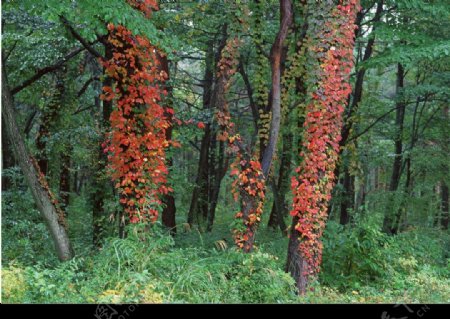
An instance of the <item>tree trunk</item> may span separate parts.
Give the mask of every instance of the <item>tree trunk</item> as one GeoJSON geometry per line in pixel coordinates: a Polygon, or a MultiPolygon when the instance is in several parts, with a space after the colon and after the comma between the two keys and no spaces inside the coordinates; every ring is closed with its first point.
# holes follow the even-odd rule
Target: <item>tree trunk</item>
{"type": "Polygon", "coordinates": [[[352,207],[353,200],[353,196],[354,194],[352,184],[353,186],[353,179],[348,170],[349,169],[345,169],[344,173],[343,182],[342,184],[344,188],[340,205],[340,223],[341,225],[345,225],[349,223],[350,219],[348,208],[352,207]]]}
{"type": "Polygon", "coordinates": [[[15,160],[14,162],[13,152],[11,148],[11,144],[7,136],[6,130],[6,126],[2,116],[2,134],[1,138],[2,146],[1,158],[2,178],[2,191],[6,191],[10,189],[12,185],[11,179],[4,174],[4,170],[15,166],[15,160]]]}
{"type": "Polygon", "coordinates": [[[447,184],[443,181],[442,180],[441,193],[441,211],[442,211],[440,220],[442,229],[447,230],[448,230],[449,218],[449,188],[447,184]]]}
{"type": "MultiPolygon", "coordinates": [[[[270,125],[269,139],[261,158],[261,169],[266,185],[266,189],[269,182],[269,175],[275,153],[279,135],[281,118],[281,70],[283,54],[283,47],[293,20],[293,13],[292,2],[289,0],[280,0],[280,25],[279,30],[271,49],[270,57],[272,77],[271,78],[271,94],[269,94],[269,104],[271,107],[272,117],[270,125]]],[[[255,212],[259,204],[260,198],[257,196],[250,196],[245,189],[240,188],[242,215],[243,221],[248,221],[252,212],[255,212]]],[[[252,252],[257,228],[257,226],[254,222],[246,229],[245,242],[242,249],[246,252],[252,252]]],[[[242,158],[248,163],[250,162],[250,156],[247,154],[241,154],[242,158]]]]}
{"type": "MultiPolygon", "coordinates": [[[[162,221],[163,225],[169,229],[171,235],[176,235],[176,219],[175,221],[176,212],[175,199],[171,192],[163,196],[162,201],[163,205],[164,205],[162,213],[162,221]]],[[[171,112],[166,112],[166,116],[171,124],[165,131],[165,137],[167,141],[172,141],[173,121],[173,116],[171,112]]],[[[159,55],[161,65],[161,69],[168,75],[166,81],[170,81],[170,73],[168,60],[166,55],[163,56],[159,55]]],[[[168,107],[172,108],[173,88],[171,85],[163,85],[167,92],[167,96],[166,103],[168,107]]],[[[169,171],[173,165],[173,159],[169,158],[167,161],[167,167],[169,171]]]]}
{"type": "Polygon", "coordinates": [[[328,203],[331,197],[331,191],[334,184],[334,170],[339,154],[339,143],[343,122],[343,107],[348,99],[350,71],[353,67],[353,52],[354,36],[351,32],[359,9],[359,1],[347,2],[345,6],[323,2],[319,2],[307,11],[308,31],[307,40],[308,58],[312,61],[307,67],[308,74],[307,83],[311,100],[304,109],[305,121],[303,128],[304,133],[301,151],[299,155],[301,161],[296,171],[297,175],[292,179],[291,188],[294,196],[291,214],[293,216],[286,268],[292,274],[300,295],[305,293],[308,282],[318,274],[322,253],[322,247],[321,238],[326,224],[328,203]],[[336,82],[340,84],[333,90],[327,91],[336,82]],[[330,25],[334,26],[333,32],[329,31],[330,25]],[[329,67],[332,63],[337,63],[333,68],[329,67]]]}
{"type": "Polygon", "coordinates": [[[299,220],[299,219],[296,215],[293,219],[291,226],[288,248],[287,263],[286,261],[285,271],[290,273],[291,275],[296,281],[297,288],[300,293],[304,293],[306,291],[307,281],[307,277],[303,274],[306,270],[307,266],[306,262],[303,258],[300,251],[298,246],[300,241],[299,233],[295,228],[299,220]]]}
{"type": "MultiPolygon", "coordinates": [[[[103,234],[103,219],[105,218],[104,203],[107,196],[107,191],[110,185],[106,176],[105,168],[108,162],[107,155],[104,151],[102,144],[104,138],[104,134],[109,126],[109,118],[112,111],[112,101],[101,101],[99,95],[94,98],[95,107],[102,110],[101,119],[98,121],[99,123],[98,129],[100,133],[100,140],[98,141],[97,160],[95,160],[93,190],[90,196],[93,204],[92,211],[93,237],[93,245],[98,248],[101,247],[101,241],[103,234]]],[[[105,44],[105,59],[110,60],[112,57],[112,49],[109,44],[105,44]]],[[[106,77],[101,86],[111,87],[112,83],[112,79],[110,77],[106,77]]],[[[96,87],[99,93],[101,92],[101,87],[96,87]]],[[[113,212],[109,212],[111,214],[115,214],[113,212]]],[[[121,219],[119,217],[119,225],[121,219]]]]}
{"type": "Polygon", "coordinates": [[[276,146],[280,129],[281,115],[281,71],[284,42],[286,39],[293,20],[293,11],[291,0],[280,0],[280,27],[277,35],[272,47],[270,56],[272,76],[271,97],[271,106],[272,118],[270,128],[269,140],[262,157],[261,164],[262,170],[265,177],[268,177],[274,155],[276,150],[276,146]]]}
{"type": "Polygon", "coordinates": [[[72,146],[68,145],[65,150],[61,152],[60,157],[60,175],[59,194],[61,207],[63,211],[67,214],[67,208],[69,204],[70,196],[70,174],[71,156],[72,146]]]}
{"type": "Polygon", "coordinates": [[[398,63],[397,68],[397,73],[396,96],[398,102],[396,104],[396,115],[395,128],[396,130],[394,139],[395,145],[395,155],[389,187],[390,194],[383,223],[383,231],[389,234],[396,234],[398,231],[398,221],[395,214],[393,212],[394,207],[395,193],[398,189],[401,176],[401,170],[403,159],[403,138],[402,140],[406,105],[400,95],[404,85],[404,69],[401,63],[398,63]]]}
{"type": "Polygon", "coordinates": [[[208,202],[208,158],[211,130],[210,125],[208,122],[205,127],[205,132],[201,142],[201,145],[199,157],[199,163],[198,167],[196,183],[195,184],[188,216],[188,223],[192,225],[195,218],[197,223],[199,223],[199,217],[207,216],[208,202]]]}
{"type": "MultiPolygon", "coordinates": [[[[192,196],[187,222],[192,225],[195,218],[198,225],[200,222],[200,216],[203,220],[207,219],[209,208],[208,202],[209,192],[209,180],[211,179],[209,167],[210,153],[211,140],[215,135],[213,132],[213,123],[206,123],[204,130],[204,134],[201,141],[198,169],[197,170],[197,176],[192,196]]],[[[214,83],[214,65],[216,65],[215,60],[218,60],[221,52],[226,42],[227,33],[226,32],[227,28],[225,24],[222,28],[222,38],[217,49],[217,53],[214,53],[214,41],[210,41],[206,54],[204,79],[203,84],[203,109],[206,111],[216,107],[216,102],[213,98],[215,91],[219,90],[220,82],[214,83]]]]}
{"type": "Polygon", "coordinates": [[[48,103],[41,111],[41,121],[36,142],[36,146],[38,151],[37,156],[38,163],[41,171],[46,177],[48,173],[48,168],[49,162],[47,150],[46,151],[47,142],[50,136],[50,131],[52,126],[60,114],[62,103],[63,98],[65,89],[64,78],[65,71],[58,70],[55,74],[56,78],[56,82],[52,92],[48,103]]]}
{"type": "Polygon", "coordinates": [[[211,187],[210,200],[209,199],[210,205],[208,214],[207,225],[207,232],[211,232],[215,217],[215,212],[217,205],[220,190],[221,182],[225,175],[228,167],[228,162],[225,158],[224,153],[225,146],[223,141],[219,141],[219,151],[217,165],[215,169],[215,173],[214,177],[213,182],[210,183],[211,187]]]}
{"type": "Polygon", "coordinates": [[[277,194],[278,201],[274,200],[272,207],[271,213],[269,218],[268,227],[277,228],[275,227],[279,226],[282,233],[286,235],[286,225],[283,218],[287,215],[287,208],[285,200],[285,196],[288,190],[289,186],[289,173],[291,169],[293,135],[289,132],[286,132],[283,136],[283,142],[282,151],[279,170],[278,181],[275,191],[277,194]],[[281,210],[278,209],[279,206],[281,210]]]}
{"type": "MultiPolygon", "coordinates": [[[[341,131],[341,139],[339,143],[340,147],[340,152],[347,145],[354,123],[353,116],[357,113],[362,97],[364,80],[366,71],[364,67],[360,67],[356,74],[356,79],[352,93],[352,98],[344,117],[344,124],[341,131]]],[[[372,20],[374,24],[371,37],[369,39],[362,58],[361,62],[367,61],[372,56],[375,39],[373,32],[376,28],[376,23],[378,23],[382,17],[384,0],[378,0],[375,14],[372,20]]],[[[355,24],[359,26],[355,31],[355,36],[358,37],[361,30],[361,26],[364,16],[362,12],[358,12],[355,24]]],[[[344,222],[348,219],[348,212],[342,211],[350,204],[341,202],[340,212],[344,222]]],[[[342,160],[336,164],[334,174],[338,179],[341,172],[341,167],[343,164],[342,160]]],[[[348,168],[349,167],[343,166],[344,174],[343,182],[349,182],[344,176],[349,175],[348,168]]],[[[345,187],[351,185],[348,183],[344,187],[344,196],[351,193],[351,189],[345,187]]]]}
{"type": "Polygon", "coordinates": [[[15,119],[14,110],[14,103],[8,85],[7,87],[6,77],[3,68],[2,73],[2,116],[13,151],[14,155],[20,166],[26,181],[32,193],[39,211],[45,221],[53,239],[59,259],[63,261],[71,259],[74,255],[67,232],[63,211],[57,205],[56,199],[50,190],[43,174],[39,171],[39,167],[33,157],[29,154],[22,136],[19,130],[15,119]]]}

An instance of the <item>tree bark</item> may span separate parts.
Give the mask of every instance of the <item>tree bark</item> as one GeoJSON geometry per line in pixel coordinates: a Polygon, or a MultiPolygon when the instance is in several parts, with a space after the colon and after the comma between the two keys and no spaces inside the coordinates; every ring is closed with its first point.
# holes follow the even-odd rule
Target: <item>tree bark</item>
{"type": "Polygon", "coordinates": [[[283,52],[283,46],[286,39],[293,20],[292,2],[289,0],[280,0],[280,29],[272,46],[270,55],[272,76],[271,97],[271,105],[272,117],[268,144],[264,151],[261,162],[261,165],[263,173],[266,178],[268,177],[272,161],[276,150],[276,146],[280,129],[281,113],[281,67],[283,52]]]}
{"type": "MultiPolygon", "coordinates": [[[[352,120],[353,116],[357,113],[362,97],[364,79],[366,71],[364,67],[362,67],[357,71],[355,84],[353,89],[351,102],[345,114],[344,121],[344,125],[341,131],[341,139],[339,143],[341,151],[346,146],[350,136],[350,133],[354,125],[354,120],[352,120]]],[[[342,165],[343,166],[344,175],[343,194],[345,202],[340,204],[340,220],[346,224],[349,219],[349,214],[347,210],[350,205],[346,199],[346,197],[353,196],[352,185],[347,176],[350,175],[348,167],[342,164],[342,160],[336,164],[334,174],[338,179],[339,177],[342,165]]],[[[375,36],[369,37],[361,62],[366,61],[371,58],[375,41],[375,36]]],[[[377,8],[372,21],[374,25],[371,33],[376,29],[376,25],[381,19],[383,12],[383,6],[384,0],[378,0],[377,4],[377,8]]],[[[361,30],[361,26],[364,16],[362,12],[359,12],[355,23],[358,27],[355,32],[355,36],[358,37],[361,30]]]]}
{"type": "MultiPolygon", "coordinates": [[[[289,0],[280,0],[280,25],[278,33],[272,46],[270,56],[272,77],[271,78],[271,94],[269,94],[269,105],[271,105],[272,116],[269,135],[269,140],[261,159],[261,169],[266,185],[269,184],[269,175],[275,153],[279,135],[281,118],[281,70],[283,51],[283,46],[286,39],[293,20],[292,2],[289,0]]],[[[251,196],[241,187],[240,192],[241,199],[242,219],[248,220],[251,212],[255,211],[258,206],[260,200],[258,196],[251,196]]],[[[254,223],[248,230],[246,234],[248,238],[245,242],[244,247],[245,252],[252,252],[256,233],[256,226],[254,223]]],[[[247,154],[241,154],[246,162],[249,163],[251,157],[247,154]]]]}
{"type": "Polygon", "coordinates": [[[288,246],[287,263],[286,261],[285,271],[290,273],[291,275],[296,281],[297,288],[300,293],[305,292],[307,284],[307,278],[303,274],[307,266],[306,261],[304,260],[298,247],[300,240],[299,233],[295,228],[299,220],[299,219],[296,215],[293,219],[291,226],[288,246]]]}
{"type": "Polygon", "coordinates": [[[217,205],[220,189],[221,182],[225,175],[228,167],[228,160],[226,160],[224,152],[225,146],[223,141],[219,141],[219,151],[217,165],[215,169],[213,181],[209,184],[211,185],[211,190],[209,202],[210,203],[207,222],[207,232],[212,231],[212,227],[214,222],[215,216],[215,212],[217,205]]]}
{"type": "Polygon", "coordinates": [[[43,175],[39,170],[39,167],[33,157],[29,154],[22,136],[19,130],[15,119],[14,110],[14,104],[11,93],[6,81],[6,77],[3,68],[2,73],[2,116],[13,151],[14,155],[20,166],[26,181],[32,193],[39,211],[45,221],[50,232],[57,251],[58,258],[62,261],[68,260],[72,258],[74,254],[67,232],[63,211],[57,206],[57,202],[54,196],[51,192],[43,175]]]}
{"type": "Polygon", "coordinates": [[[441,225],[442,229],[447,230],[448,230],[449,218],[449,188],[447,184],[443,181],[442,180],[441,193],[441,212],[442,210],[441,217],[441,225]]]}
{"type": "MultiPolygon", "coordinates": [[[[100,133],[100,140],[98,141],[97,158],[95,162],[94,174],[93,191],[90,196],[93,204],[92,208],[93,242],[94,247],[101,248],[101,240],[103,236],[103,220],[105,216],[104,206],[107,195],[107,191],[110,186],[107,179],[105,169],[108,162],[107,155],[104,151],[102,146],[104,134],[109,126],[109,118],[112,111],[112,101],[101,101],[99,96],[94,97],[94,104],[97,109],[102,110],[101,117],[98,122],[99,124],[98,129],[100,133]]],[[[105,59],[110,60],[112,57],[112,49],[109,43],[105,43],[105,59]]],[[[105,77],[101,86],[112,87],[112,79],[109,77],[105,77]]],[[[119,216],[119,234],[121,231],[121,219],[119,216]]],[[[101,88],[97,85],[97,89],[100,94],[101,88]]],[[[98,77],[100,74],[96,74],[98,77]]]]}
{"type": "Polygon", "coordinates": [[[396,130],[394,138],[395,146],[395,155],[389,187],[390,196],[388,201],[383,222],[383,231],[389,234],[396,234],[398,231],[398,221],[395,214],[393,214],[393,206],[395,197],[395,193],[398,189],[400,181],[403,158],[403,130],[406,105],[403,99],[400,95],[404,85],[404,80],[405,72],[402,64],[398,62],[397,69],[397,73],[396,96],[397,100],[396,105],[396,113],[395,130],[396,130]]]}
{"type": "Polygon", "coordinates": [[[285,200],[285,196],[288,190],[289,185],[288,181],[289,173],[291,169],[292,151],[292,146],[293,137],[290,132],[286,132],[283,136],[283,142],[282,151],[279,170],[278,180],[274,194],[277,193],[277,196],[274,197],[274,201],[269,219],[268,226],[269,227],[275,228],[279,226],[282,233],[286,235],[286,225],[283,218],[287,215],[287,208],[285,200]],[[278,201],[275,200],[275,197],[277,197],[278,201]]]}
{"type": "Polygon", "coordinates": [[[40,170],[43,174],[47,176],[48,172],[48,168],[49,160],[47,150],[46,151],[47,141],[50,136],[50,131],[53,125],[60,114],[63,96],[64,96],[65,87],[63,78],[65,71],[57,70],[55,74],[56,78],[56,82],[52,92],[51,93],[51,97],[48,104],[44,106],[43,110],[41,112],[41,122],[36,142],[36,146],[38,151],[37,158],[40,170]]]}
{"type": "Polygon", "coordinates": [[[350,219],[349,213],[348,209],[352,206],[354,191],[353,193],[352,181],[352,177],[349,172],[347,168],[344,172],[343,183],[342,182],[343,188],[344,188],[340,205],[340,223],[341,225],[345,225],[349,223],[350,219]]]}
{"type": "MultiPolygon", "coordinates": [[[[162,213],[162,221],[163,225],[169,229],[171,235],[176,235],[176,212],[175,199],[172,193],[168,193],[163,196],[162,201],[164,205],[162,213]]],[[[172,141],[173,121],[173,116],[171,112],[166,112],[166,116],[171,125],[166,129],[165,133],[165,137],[167,141],[172,141]]],[[[169,63],[166,55],[163,56],[159,55],[161,65],[161,69],[168,75],[166,81],[170,81],[170,76],[169,63]]],[[[166,103],[168,107],[172,107],[173,89],[172,85],[163,84],[163,86],[167,92],[167,96],[166,103]]],[[[169,172],[173,164],[173,159],[169,158],[167,161],[167,165],[169,172]]]]}
{"type": "Polygon", "coordinates": [[[62,151],[60,155],[60,175],[59,194],[61,206],[62,210],[67,214],[67,208],[69,204],[70,198],[70,174],[71,156],[72,146],[68,145],[65,150],[62,151]]]}
{"type": "Polygon", "coordinates": [[[11,148],[11,144],[7,136],[6,130],[6,126],[2,116],[2,134],[1,138],[2,146],[1,158],[2,176],[2,191],[6,191],[10,189],[12,185],[11,178],[8,177],[3,173],[5,169],[11,168],[11,167],[15,166],[15,161],[13,156],[13,152],[11,148]]]}
{"type": "MultiPolygon", "coordinates": [[[[200,219],[207,220],[211,210],[209,201],[210,187],[209,182],[211,178],[210,171],[215,168],[209,168],[211,153],[215,150],[211,150],[212,138],[215,138],[214,130],[212,120],[211,123],[206,123],[203,136],[201,142],[197,175],[189,210],[187,222],[192,225],[195,221],[200,225],[200,219]]],[[[203,110],[210,110],[215,107],[218,101],[215,97],[218,90],[223,90],[221,82],[214,79],[214,67],[219,59],[227,38],[227,26],[223,24],[221,32],[222,36],[216,52],[214,54],[214,41],[208,42],[208,49],[206,53],[204,78],[203,83],[203,110]]]]}

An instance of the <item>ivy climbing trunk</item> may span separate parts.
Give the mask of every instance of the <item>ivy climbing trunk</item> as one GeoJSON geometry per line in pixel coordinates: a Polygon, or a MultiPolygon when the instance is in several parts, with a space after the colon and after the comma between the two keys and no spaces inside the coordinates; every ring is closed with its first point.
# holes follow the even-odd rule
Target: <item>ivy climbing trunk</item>
{"type": "Polygon", "coordinates": [[[37,159],[40,170],[45,176],[48,174],[49,159],[49,155],[47,151],[47,143],[50,136],[52,125],[57,119],[60,114],[65,88],[64,81],[65,70],[58,70],[54,72],[56,78],[54,87],[52,87],[50,92],[46,92],[49,96],[48,102],[41,111],[41,120],[36,141],[37,155],[37,159]]]}
{"type": "MultiPolygon", "coordinates": [[[[235,198],[240,197],[241,211],[234,216],[238,221],[234,230],[234,239],[237,246],[245,252],[253,251],[256,232],[261,218],[266,190],[266,186],[275,153],[280,130],[281,114],[281,79],[284,42],[286,39],[293,20],[293,9],[291,0],[279,0],[280,12],[280,23],[279,30],[272,45],[270,54],[271,76],[271,87],[268,104],[271,109],[271,115],[269,135],[266,147],[261,144],[259,158],[245,147],[239,135],[231,135],[233,126],[228,123],[229,111],[224,108],[225,112],[221,114],[222,121],[230,130],[226,133],[230,147],[236,154],[236,159],[232,166],[232,175],[238,175],[233,183],[235,190],[235,198]]],[[[221,68],[223,73],[229,73],[233,74],[236,70],[237,46],[240,40],[236,39],[226,46],[226,55],[222,55],[221,68]],[[226,67],[232,66],[235,68],[230,72],[226,67]]],[[[264,142],[260,135],[260,143],[264,142]]]]}
{"type": "Polygon", "coordinates": [[[40,171],[39,166],[34,158],[27,151],[24,140],[15,120],[14,107],[13,99],[9,88],[7,85],[4,69],[2,69],[2,116],[13,151],[15,157],[22,171],[33,196],[39,211],[46,224],[55,245],[58,257],[61,261],[70,260],[74,255],[66,229],[66,224],[63,211],[59,208],[55,197],[51,192],[44,176],[40,171]]]}
{"type": "MultiPolygon", "coordinates": [[[[355,123],[354,115],[357,113],[362,98],[363,90],[363,86],[366,70],[364,66],[358,68],[356,75],[356,78],[351,97],[352,97],[344,116],[344,124],[341,131],[341,139],[339,143],[341,152],[343,151],[349,142],[350,133],[355,123]]],[[[350,219],[349,211],[348,210],[352,205],[354,194],[354,179],[350,173],[348,164],[344,164],[343,159],[337,163],[334,174],[338,179],[342,168],[343,173],[342,184],[342,200],[339,207],[340,213],[340,222],[343,226],[348,223],[350,219]]],[[[366,61],[372,57],[375,41],[374,31],[378,28],[377,24],[380,20],[383,14],[383,8],[384,0],[377,0],[377,7],[372,21],[373,27],[362,57],[361,61],[357,61],[358,64],[366,61]]],[[[355,37],[357,38],[361,36],[362,29],[361,28],[364,16],[363,12],[358,12],[355,23],[358,27],[355,32],[355,37]]]]}
{"type": "Polygon", "coordinates": [[[311,278],[318,274],[322,256],[322,244],[320,240],[324,230],[327,217],[327,212],[335,177],[334,172],[338,160],[340,135],[343,124],[343,111],[352,89],[349,83],[350,74],[353,68],[353,56],[355,20],[360,7],[358,0],[340,0],[337,5],[332,5],[327,1],[311,1],[307,2],[309,7],[308,27],[305,43],[307,49],[306,66],[307,75],[306,84],[308,94],[302,142],[302,150],[299,156],[301,161],[291,182],[291,187],[293,194],[293,205],[290,213],[293,218],[289,242],[286,269],[293,277],[296,282],[299,293],[304,294],[311,278]]]}

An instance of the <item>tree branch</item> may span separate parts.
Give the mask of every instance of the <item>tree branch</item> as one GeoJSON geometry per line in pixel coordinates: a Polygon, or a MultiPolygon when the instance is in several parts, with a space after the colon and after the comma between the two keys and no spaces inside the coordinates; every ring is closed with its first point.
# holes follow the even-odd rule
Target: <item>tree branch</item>
{"type": "Polygon", "coordinates": [[[349,142],[358,139],[358,138],[366,133],[374,126],[388,115],[397,109],[399,107],[395,107],[384,114],[378,118],[371,124],[362,131],[356,135],[351,137],[346,141],[349,142]]]}
{"type": "Polygon", "coordinates": [[[64,16],[60,15],[60,19],[63,24],[78,41],[82,44],[85,49],[93,55],[98,58],[104,58],[97,50],[93,48],[91,44],[80,35],[73,27],[70,23],[64,16]]]}
{"type": "Polygon", "coordinates": [[[52,65],[43,68],[36,71],[35,75],[34,75],[30,78],[22,83],[11,90],[11,94],[14,95],[16,94],[28,86],[32,84],[46,74],[54,71],[58,69],[65,63],[72,58],[85,49],[82,47],[80,48],[76,48],[71,51],[65,56],[52,65]]]}
{"type": "Polygon", "coordinates": [[[78,99],[82,94],[84,94],[87,89],[92,82],[94,81],[98,81],[100,79],[97,77],[92,77],[88,79],[80,90],[77,94],[78,99]]]}

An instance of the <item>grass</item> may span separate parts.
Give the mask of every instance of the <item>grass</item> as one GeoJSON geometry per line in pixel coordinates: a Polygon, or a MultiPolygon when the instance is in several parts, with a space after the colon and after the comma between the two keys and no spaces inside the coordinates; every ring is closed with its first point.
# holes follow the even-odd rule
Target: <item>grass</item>
{"type": "Polygon", "coordinates": [[[212,233],[203,233],[196,229],[183,232],[184,215],[182,209],[178,211],[178,234],[174,239],[158,226],[149,234],[141,235],[130,230],[128,239],[121,240],[113,236],[107,238],[100,252],[91,246],[90,213],[82,197],[74,198],[69,211],[70,236],[78,256],[72,260],[61,264],[55,258],[47,232],[32,204],[29,194],[25,193],[3,196],[3,238],[2,301],[8,303],[252,303],[450,303],[449,260],[448,249],[450,241],[448,233],[417,227],[392,238],[381,233],[376,218],[369,218],[359,221],[357,226],[344,228],[330,220],[324,238],[324,254],[321,274],[305,296],[296,296],[293,279],[284,272],[288,240],[277,231],[266,228],[266,215],[257,233],[257,250],[248,256],[234,249],[230,229],[233,213],[220,206],[212,233]],[[226,249],[216,246],[217,239],[227,241],[226,249]]]}

